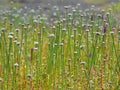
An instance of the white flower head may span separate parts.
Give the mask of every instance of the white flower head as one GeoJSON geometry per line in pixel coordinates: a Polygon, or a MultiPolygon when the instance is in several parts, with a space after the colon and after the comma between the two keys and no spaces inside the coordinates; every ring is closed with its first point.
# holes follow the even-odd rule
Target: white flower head
{"type": "Polygon", "coordinates": [[[15,63],[14,66],[17,67],[19,66],[18,63],[15,63]]]}
{"type": "Polygon", "coordinates": [[[49,37],[54,37],[56,35],[52,34],[49,34],[49,37]]]}
{"type": "Polygon", "coordinates": [[[14,37],[12,35],[8,35],[8,38],[12,39],[14,37]]]}
{"type": "Polygon", "coordinates": [[[0,76],[0,82],[4,81],[3,80],[0,76]]]}
{"type": "Polygon", "coordinates": [[[36,41],[35,40],[34,45],[38,45],[40,43],[36,41]]]}
{"type": "Polygon", "coordinates": [[[27,77],[30,78],[32,77],[32,74],[27,74],[27,77]]]}

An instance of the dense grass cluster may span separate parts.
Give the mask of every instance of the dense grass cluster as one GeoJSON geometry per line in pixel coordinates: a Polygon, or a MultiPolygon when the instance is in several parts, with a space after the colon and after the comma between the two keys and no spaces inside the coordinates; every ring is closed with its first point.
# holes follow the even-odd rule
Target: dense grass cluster
{"type": "Polygon", "coordinates": [[[44,15],[44,11],[40,7],[35,11],[34,9],[30,9],[26,7],[17,9],[18,8],[10,8],[9,10],[1,11],[0,22],[0,89],[3,90],[119,90],[120,88],[120,45],[120,28],[117,24],[116,19],[113,14],[111,8],[107,11],[96,9],[93,5],[91,8],[84,11],[80,10],[80,6],[79,4],[75,6],[77,7],[65,6],[62,15],[60,9],[56,6],[47,11],[44,15]],[[54,13],[49,12],[52,9],[54,9],[54,13]],[[27,14],[24,10],[28,10],[27,14]]]}

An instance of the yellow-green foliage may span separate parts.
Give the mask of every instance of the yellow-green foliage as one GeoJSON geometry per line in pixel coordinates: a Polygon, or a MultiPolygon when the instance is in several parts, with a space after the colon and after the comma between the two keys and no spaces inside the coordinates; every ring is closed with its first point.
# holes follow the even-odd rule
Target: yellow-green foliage
{"type": "Polygon", "coordinates": [[[85,0],[83,1],[87,3],[98,4],[102,4],[106,2],[107,1],[109,0],[85,0]]]}

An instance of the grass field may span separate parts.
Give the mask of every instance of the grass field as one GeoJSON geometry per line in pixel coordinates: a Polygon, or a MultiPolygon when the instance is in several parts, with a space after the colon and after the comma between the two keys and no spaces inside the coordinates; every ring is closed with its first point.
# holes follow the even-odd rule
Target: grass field
{"type": "Polygon", "coordinates": [[[52,13],[53,18],[51,18],[50,10],[47,11],[47,14],[43,14],[44,10],[40,7],[36,10],[27,7],[23,8],[17,8],[12,6],[8,9],[0,12],[0,72],[0,89],[3,90],[119,90],[120,88],[120,31],[120,27],[114,14],[112,8],[105,10],[97,9],[96,7],[92,6],[84,11],[80,9],[79,3],[76,7],[64,6],[64,11],[62,15],[57,6],[51,7],[54,9],[54,13],[52,13]],[[26,8],[28,11],[27,13],[25,12],[26,8]]]}
{"type": "Polygon", "coordinates": [[[106,1],[109,1],[107,0],[83,0],[87,3],[97,4],[106,3],[106,1]]]}

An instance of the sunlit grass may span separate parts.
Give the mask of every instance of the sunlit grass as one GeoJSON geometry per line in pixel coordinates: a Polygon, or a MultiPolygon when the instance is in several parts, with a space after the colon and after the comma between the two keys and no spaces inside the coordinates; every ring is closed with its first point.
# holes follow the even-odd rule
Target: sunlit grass
{"type": "Polygon", "coordinates": [[[22,8],[11,7],[10,9],[4,10],[1,13],[0,32],[0,89],[5,90],[16,90],[20,89],[25,90],[104,90],[102,89],[109,90],[119,90],[120,88],[119,84],[120,80],[119,75],[120,77],[120,62],[119,64],[120,56],[120,27],[112,10],[99,10],[93,6],[88,10],[87,8],[85,11],[80,10],[80,3],[76,7],[68,6],[64,6],[64,12],[62,15],[57,6],[54,6],[54,13],[50,14],[51,13],[43,13],[42,8],[38,7],[38,11],[27,7],[20,9],[22,8]],[[24,10],[29,10],[26,14],[24,10]],[[53,16],[53,18],[50,17],[53,16]]]}
{"type": "Polygon", "coordinates": [[[104,3],[109,0],[83,0],[87,3],[98,4],[104,3]]]}

